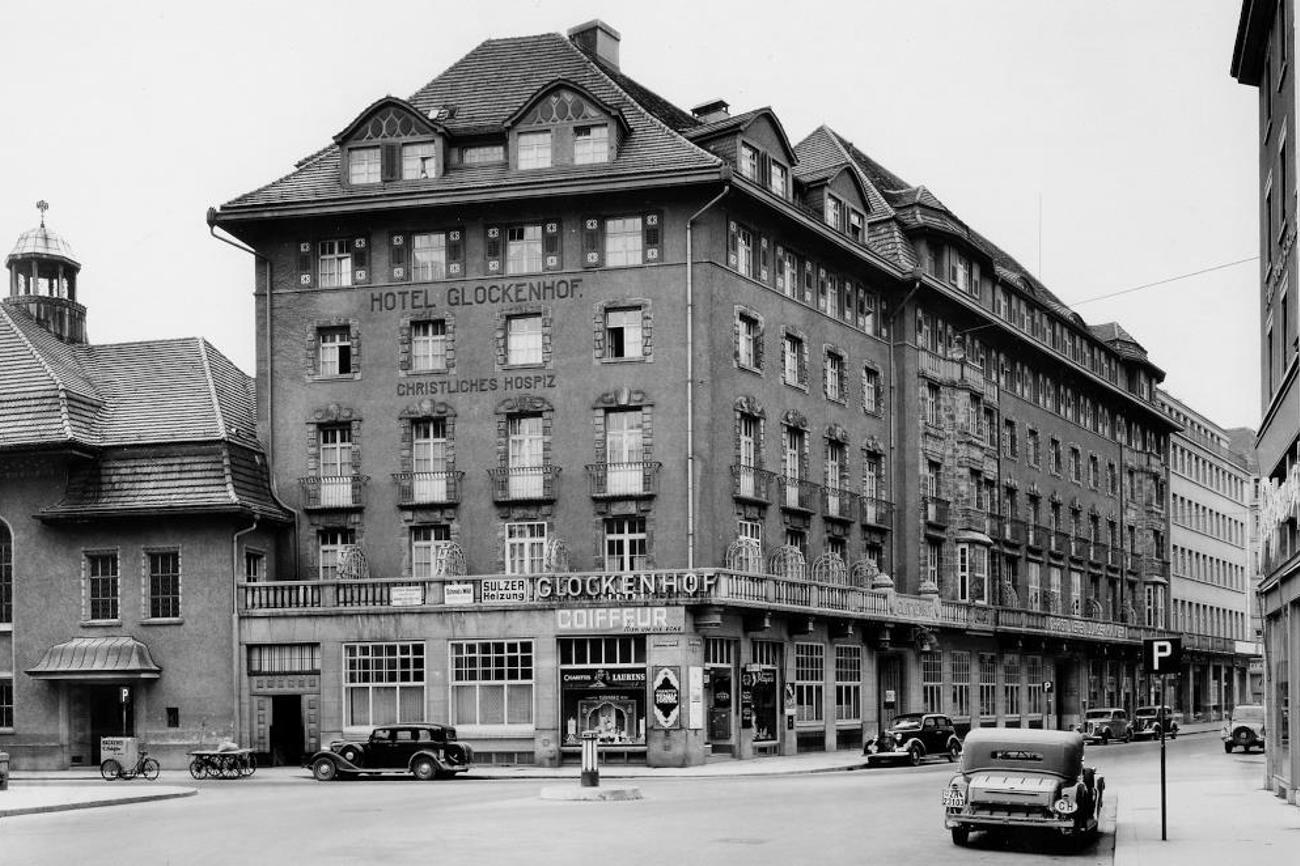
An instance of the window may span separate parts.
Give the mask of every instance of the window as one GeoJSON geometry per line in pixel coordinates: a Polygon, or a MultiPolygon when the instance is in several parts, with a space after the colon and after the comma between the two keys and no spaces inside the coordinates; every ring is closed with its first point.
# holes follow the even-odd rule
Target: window
{"type": "Polygon", "coordinates": [[[854,240],[860,243],[865,242],[864,215],[859,211],[850,207],[848,219],[848,234],[854,240]]]}
{"type": "Polygon", "coordinates": [[[958,600],[983,604],[988,602],[988,550],[984,546],[976,544],[959,544],[957,548],[958,560],[957,576],[958,582],[958,600]]]}
{"type": "Polygon", "coordinates": [[[602,163],[609,162],[608,125],[576,126],[573,131],[574,141],[574,164],[578,165],[602,163]]]}
{"type": "Polygon", "coordinates": [[[647,535],[645,517],[609,517],[604,521],[605,543],[605,571],[610,572],[627,572],[647,569],[647,535]]]}
{"type": "Polygon", "coordinates": [[[863,371],[863,410],[869,413],[878,413],[882,411],[881,394],[881,377],[878,371],[867,366],[863,371]]]}
{"type": "Polygon", "coordinates": [[[1041,563],[1030,560],[1027,564],[1027,602],[1028,610],[1042,610],[1041,589],[1041,563]]]}
{"type": "Polygon", "coordinates": [[[605,310],[605,335],[606,339],[605,358],[643,358],[643,312],[641,308],[618,308],[605,310]]]}
{"type": "Polygon", "coordinates": [[[452,699],[452,724],[461,727],[480,725],[533,725],[534,653],[532,640],[455,642],[450,643],[452,699]]]}
{"type": "Polygon", "coordinates": [[[827,225],[837,230],[841,230],[843,207],[842,202],[834,196],[827,194],[825,198],[824,207],[824,220],[827,225]]]}
{"type": "Polygon", "coordinates": [[[543,363],[542,317],[539,313],[530,315],[512,316],[507,318],[507,352],[506,364],[511,365],[537,365],[543,363]]]}
{"type": "Polygon", "coordinates": [[[825,395],[828,399],[838,402],[846,401],[845,370],[845,364],[843,356],[833,351],[827,351],[824,360],[824,385],[825,395]]]}
{"type": "Polygon", "coordinates": [[[352,362],[352,347],[350,329],[345,327],[318,328],[318,371],[320,376],[330,376],[349,375],[354,372],[352,362]]]}
{"type": "Polygon", "coordinates": [[[319,485],[319,505],[333,507],[348,506],[352,504],[353,459],[352,448],[352,431],[349,425],[323,426],[318,429],[319,485]]]}
{"type": "Polygon", "coordinates": [[[14,727],[14,706],[13,683],[11,678],[0,678],[0,729],[9,729],[14,727]]]}
{"type": "Polygon", "coordinates": [[[541,573],[545,568],[545,550],[547,538],[547,526],[545,522],[506,523],[505,571],[509,575],[523,575],[541,573]]]}
{"type": "Polygon", "coordinates": [[[1090,454],[1088,460],[1088,480],[1089,486],[1093,489],[1097,489],[1100,479],[1100,469],[1098,456],[1094,454],[1090,454]]]}
{"type": "Polygon", "coordinates": [[[820,644],[795,643],[795,688],[796,720],[800,722],[814,722],[823,720],[824,656],[824,646],[820,644]]]}
{"type": "Polygon", "coordinates": [[[805,444],[805,435],[803,430],[786,425],[783,429],[783,473],[787,479],[795,481],[800,480],[802,473],[801,469],[805,444]]]}
{"type": "Polygon", "coordinates": [[[835,681],[836,699],[835,718],[836,722],[847,721],[857,721],[861,720],[862,646],[855,644],[836,644],[835,649],[835,681]]]}
{"type": "Polygon", "coordinates": [[[550,167],[552,163],[551,140],[551,134],[549,130],[519,133],[517,137],[517,169],[530,169],[550,167]]]}
{"type": "Polygon", "coordinates": [[[787,384],[799,387],[806,387],[806,348],[803,339],[796,335],[786,333],[783,339],[783,381],[787,384]]]}
{"type": "Polygon", "coordinates": [[[753,277],[755,269],[753,264],[754,246],[754,238],[752,233],[748,228],[738,227],[735,231],[736,266],[739,273],[747,277],[753,277]]]}
{"type": "Polygon", "coordinates": [[[952,716],[962,717],[970,715],[970,651],[955,651],[951,653],[952,671],[952,696],[950,705],[952,716]]]}
{"type": "Polygon", "coordinates": [[[460,148],[460,160],[463,165],[478,165],[505,162],[505,150],[503,145],[497,144],[489,145],[473,145],[460,148]]]}
{"type": "Polygon", "coordinates": [[[12,597],[13,575],[12,538],[6,525],[0,522],[0,624],[12,622],[12,597]]]}
{"type": "Polygon", "coordinates": [[[444,524],[434,526],[419,526],[411,528],[411,575],[417,578],[428,578],[434,576],[434,566],[437,556],[437,550],[441,545],[450,542],[450,528],[444,524]]]}
{"type": "Polygon", "coordinates": [[[832,498],[828,500],[835,511],[831,513],[840,514],[839,492],[846,488],[845,479],[847,475],[847,462],[846,447],[843,443],[836,441],[827,441],[826,446],[824,473],[824,484],[832,498]]]}
{"type": "Polygon", "coordinates": [[[926,541],[926,579],[937,586],[941,577],[942,565],[942,543],[935,541],[926,541]]]}
{"type": "Polygon", "coordinates": [[[86,595],[88,603],[87,619],[91,621],[111,621],[119,619],[119,579],[118,558],[117,553],[87,554],[85,564],[87,578],[86,595]]]}
{"type": "Polygon", "coordinates": [[[1008,653],[1003,656],[1003,671],[1004,683],[1003,687],[1004,703],[1004,714],[1012,718],[1021,715],[1021,668],[1020,655],[1016,653],[1008,653]]]}
{"type": "Polygon", "coordinates": [[[318,537],[319,563],[318,568],[320,580],[335,580],[341,578],[340,567],[344,556],[355,542],[355,535],[353,529],[326,529],[320,531],[318,537]]]}
{"type": "Polygon", "coordinates": [[[447,367],[447,331],[445,319],[417,321],[411,323],[411,361],[413,371],[445,371],[447,367]]]}
{"type": "Polygon", "coordinates": [[[949,282],[961,291],[971,294],[978,294],[978,289],[973,285],[972,268],[970,260],[962,253],[954,249],[950,251],[949,262],[949,282]]]}
{"type": "Polygon", "coordinates": [[[1035,715],[1041,715],[1043,711],[1043,665],[1041,656],[1029,656],[1025,658],[1028,687],[1028,713],[1035,715]]]}
{"type": "Polygon", "coordinates": [[[427,281],[446,278],[447,260],[447,235],[444,231],[434,233],[416,233],[411,236],[411,260],[412,276],[415,281],[427,281]]]}
{"type": "Polygon", "coordinates": [[[921,659],[922,701],[924,713],[938,713],[943,711],[942,700],[944,681],[942,666],[942,656],[935,652],[922,652],[921,659]]]}
{"type": "Polygon", "coordinates": [[[1081,454],[1079,449],[1072,446],[1069,450],[1069,475],[1071,480],[1076,483],[1081,483],[1081,454]]]}
{"type": "Polygon", "coordinates": [[[610,266],[620,266],[639,265],[643,263],[643,230],[642,219],[639,215],[630,217],[612,218],[605,220],[605,265],[610,266]]]}
{"type": "Polygon", "coordinates": [[[605,410],[605,464],[607,492],[611,494],[639,494],[644,492],[644,466],[643,411],[639,408],[628,410],[605,410]]]}
{"type": "Polygon", "coordinates": [[[746,413],[739,413],[737,426],[738,436],[738,492],[740,496],[755,497],[755,474],[754,470],[757,466],[757,458],[759,450],[760,422],[756,416],[746,413]]]}
{"type": "Polygon", "coordinates": [[[508,492],[511,498],[535,498],[544,491],[545,442],[543,418],[539,415],[516,415],[509,418],[507,424],[507,446],[508,492]]]}
{"type": "Polygon", "coordinates": [[[1017,423],[1012,419],[1005,419],[1003,427],[1003,439],[1002,444],[1003,456],[1009,458],[1014,459],[1018,457],[1017,423]]]}
{"type": "Polygon", "coordinates": [[[319,286],[323,288],[352,286],[352,242],[345,240],[327,240],[319,242],[318,273],[319,286]]]}
{"type": "Polygon", "coordinates": [[[1049,471],[1056,475],[1060,475],[1062,468],[1062,459],[1061,444],[1059,440],[1052,438],[1049,441],[1049,471]]]}
{"type": "Polygon", "coordinates": [[[742,312],[738,317],[738,335],[737,360],[739,365],[745,369],[758,370],[758,357],[759,321],[753,316],[742,312]]]}
{"type": "Polygon", "coordinates": [[[180,555],[178,551],[166,551],[164,552],[149,552],[148,557],[149,579],[149,617],[155,619],[172,619],[181,617],[181,576],[180,555]]]}
{"type": "Polygon", "coordinates": [[[366,184],[379,183],[381,179],[381,150],[378,146],[353,148],[348,151],[349,182],[353,184],[366,184]]]}
{"type": "Polygon", "coordinates": [[[996,668],[997,658],[995,654],[989,653],[978,653],[979,694],[979,715],[986,718],[996,716],[996,668]]]}
{"type": "Polygon", "coordinates": [[[542,246],[542,227],[539,223],[531,225],[513,226],[506,229],[506,272],[511,274],[536,273],[543,271],[542,246]]]}
{"type": "Polygon", "coordinates": [[[244,578],[246,582],[253,583],[264,580],[266,576],[265,567],[265,556],[263,553],[254,551],[245,551],[245,563],[244,578]]]}
{"type": "Polygon", "coordinates": [[[938,385],[931,383],[927,383],[923,397],[923,405],[925,421],[932,425],[940,425],[941,421],[940,413],[941,401],[941,391],[938,385]]]}
{"type": "Polygon", "coordinates": [[[739,167],[741,176],[751,180],[760,180],[760,154],[756,148],[746,143],[742,143],[739,167]]]}
{"type": "Polygon", "coordinates": [[[248,646],[248,674],[253,675],[304,674],[319,674],[321,669],[320,644],[265,644],[248,646]]]}
{"type": "Polygon", "coordinates": [[[422,642],[344,644],[344,727],[361,727],[422,721],[425,717],[425,648],[422,642]]]}
{"type": "Polygon", "coordinates": [[[1107,491],[1109,495],[1114,496],[1118,494],[1118,475],[1115,463],[1107,461],[1107,491]]]}
{"type": "Polygon", "coordinates": [[[403,180],[433,178],[436,174],[436,145],[431,142],[403,144],[401,148],[402,166],[402,176],[403,180]]]}
{"type": "Polygon", "coordinates": [[[788,170],[785,166],[772,161],[769,183],[769,187],[771,191],[782,198],[787,198],[789,186],[788,177],[788,170]]]}

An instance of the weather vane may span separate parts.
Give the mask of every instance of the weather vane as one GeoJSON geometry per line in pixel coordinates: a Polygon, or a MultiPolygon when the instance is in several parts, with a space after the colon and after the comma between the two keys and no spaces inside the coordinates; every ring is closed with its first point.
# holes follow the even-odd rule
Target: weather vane
{"type": "Polygon", "coordinates": [[[44,220],[45,216],[45,212],[49,209],[49,205],[44,199],[37,201],[36,206],[41,213],[41,227],[44,228],[45,224],[44,220]]]}

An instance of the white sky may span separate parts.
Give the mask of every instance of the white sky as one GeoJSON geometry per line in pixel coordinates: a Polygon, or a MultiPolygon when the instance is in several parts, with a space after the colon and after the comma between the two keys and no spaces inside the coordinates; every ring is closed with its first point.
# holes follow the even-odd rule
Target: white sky
{"type": "MultiPolygon", "coordinates": [[[[385,94],[407,97],[486,38],[555,32],[598,16],[622,33],[622,70],[683,108],[720,96],[737,112],[772,105],[794,143],[824,121],[911,184],[925,184],[965,221],[1012,254],[1070,303],[1257,255],[1256,90],[1238,85],[1228,72],[1240,3],[1235,0],[979,0],[859,0],[834,4],[750,2],[434,2],[89,2],[5,0],[0,22],[7,35],[0,57],[0,179],[0,253],[37,221],[36,200],[49,200],[48,226],[68,239],[83,265],[80,293],[94,343],[201,335],[250,372],[254,358],[251,258],[209,237],[204,211],[290,172],[295,161],[323,146],[363,108],[385,94]]],[[[1256,426],[1260,417],[1256,261],[1077,308],[1090,324],[1118,319],[1168,375],[1164,387],[1223,426],[1256,426]]]]}

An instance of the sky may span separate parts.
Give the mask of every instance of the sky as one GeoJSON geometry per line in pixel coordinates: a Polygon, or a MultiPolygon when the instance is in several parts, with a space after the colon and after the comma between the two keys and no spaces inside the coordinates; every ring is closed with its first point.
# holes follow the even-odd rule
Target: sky
{"type": "Polygon", "coordinates": [[[233,0],[220,3],[5,1],[0,21],[9,36],[0,58],[0,248],[40,222],[35,202],[48,201],[47,225],[70,243],[83,267],[78,288],[93,343],[108,343],[202,335],[246,371],[254,370],[253,258],[210,237],[205,211],[291,172],[296,161],[324,146],[365,107],[383,95],[409,96],[485,39],[557,32],[598,17],[621,32],[621,70],[684,109],[721,96],[735,113],[770,105],[795,143],[824,122],[909,183],[925,185],[963,220],[1010,253],[1091,323],[1119,320],[1167,375],[1164,388],[1223,427],[1259,425],[1256,91],[1233,81],[1229,66],[1240,4],[1234,0],[909,0],[815,3],[657,1],[645,4],[502,0],[490,3],[233,0]],[[1163,283],[1103,300],[1095,298],[1156,282],[1163,283]]]}

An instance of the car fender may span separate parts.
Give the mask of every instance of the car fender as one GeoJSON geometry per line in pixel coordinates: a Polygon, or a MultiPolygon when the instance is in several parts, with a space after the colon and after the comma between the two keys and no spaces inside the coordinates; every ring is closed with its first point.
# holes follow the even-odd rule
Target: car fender
{"type": "Polygon", "coordinates": [[[945,745],[945,749],[951,749],[954,744],[958,747],[959,751],[962,747],[962,743],[959,737],[953,734],[948,739],[945,745]]]}
{"type": "Polygon", "coordinates": [[[348,772],[361,772],[362,768],[345,759],[344,757],[330,750],[321,750],[312,755],[303,766],[310,767],[320,759],[324,758],[330,760],[339,771],[348,772]]]}
{"type": "Polygon", "coordinates": [[[413,754],[408,762],[407,767],[408,771],[413,771],[416,761],[424,758],[428,758],[433,762],[436,769],[440,772],[448,771],[450,767],[441,756],[429,749],[424,749],[413,754]]]}
{"type": "Polygon", "coordinates": [[[919,753],[923,757],[929,754],[928,750],[920,738],[914,736],[904,742],[898,751],[907,752],[915,748],[919,753]]]}

